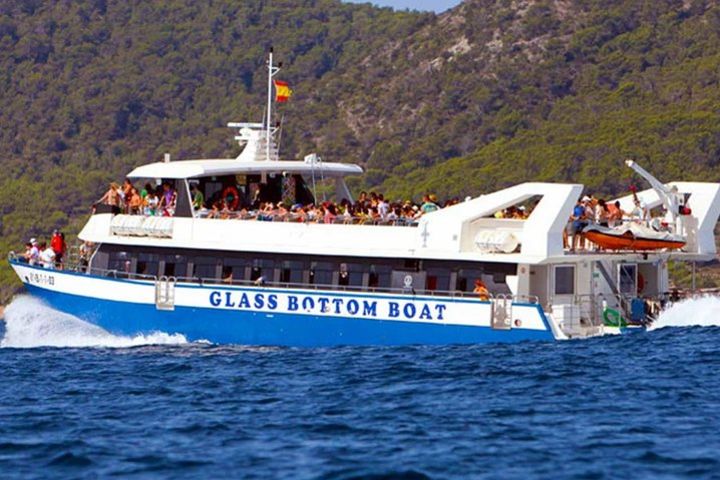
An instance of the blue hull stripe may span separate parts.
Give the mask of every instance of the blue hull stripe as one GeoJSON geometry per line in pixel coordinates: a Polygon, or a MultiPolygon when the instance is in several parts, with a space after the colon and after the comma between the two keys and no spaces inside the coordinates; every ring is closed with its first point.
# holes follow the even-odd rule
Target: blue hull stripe
{"type": "Polygon", "coordinates": [[[219,311],[215,309],[178,307],[173,311],[159,311],[154,305],[132,303],[99,299],[57,292],[26,284],[26,289],[34,296],[42,299],[52,307],[99,326],[115,334],[127,335],[146,334],[154,332],[181,333],[190,341],[205,340],[219,344],[273,345],[309,347],[347,345],[462,344],[513,342],[531,340],[553,340],[552,331],[523,329],[497,330],[487,327],[410,322],[387,321],[368,319],[225,310],[219,311]]]}

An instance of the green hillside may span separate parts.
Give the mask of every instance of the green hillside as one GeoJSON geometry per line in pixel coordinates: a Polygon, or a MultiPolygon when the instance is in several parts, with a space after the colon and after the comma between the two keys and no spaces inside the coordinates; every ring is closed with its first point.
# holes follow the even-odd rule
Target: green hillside
{"type": "MultiPolygon", "coordinates": [[[[316,150],[328,160],[364,163],[368,173],[354,185],[380,189],[394,196],[418,196],[429,189],[441,195],[474,194],[529,179],[584,182],[591,190],[609,194],[625,190],[630,178],[621,161],[632,156],[663,178],[718,180],[720,151],[720,4],[709,1],[549,1],[469,0],[444,15],[402,12],[330,0],[272,1],[153,2],[89,0],[72,2],[4,1],[0,1],[0,194],[0,252],[19,247],[28,236],[46,236],[55,226],[77,231],[108,180],[117,179],[132,166],[159,159],[167,151],[176,159],[233,155],[238,152],[225,123],[262,117],[265,51],[271,44],[285,65],[282,75],[296,91],[291,102],[281,108],[287,119],[282,142],[282,155],[291,159],[316,150]]],[[[15,285],[7,265],[0,266],[0,301],[6,300],[15,285]]]]}

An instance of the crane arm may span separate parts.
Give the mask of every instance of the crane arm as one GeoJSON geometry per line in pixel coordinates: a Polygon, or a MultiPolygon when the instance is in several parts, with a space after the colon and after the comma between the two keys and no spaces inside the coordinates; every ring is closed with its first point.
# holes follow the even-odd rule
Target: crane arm
{"type": "Polygon", "coordinates": [[[625,161],[626,165],[632,169],[650,183],[653,189],[655,190],[667,211],[669,212],[673,219],[675,219],[678,213],[678,200],[674,192],[656,178],[635,162],[629,159],[625,161]]]}

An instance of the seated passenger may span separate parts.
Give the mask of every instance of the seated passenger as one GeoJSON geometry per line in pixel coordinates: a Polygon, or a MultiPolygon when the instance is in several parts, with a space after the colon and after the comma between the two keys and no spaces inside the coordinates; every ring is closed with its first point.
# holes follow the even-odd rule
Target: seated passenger
{"type": "Polygon", "coordinates": [[[157,210],[159,203],[159,199],[157,195],[154,191],[149,191],[143,203],[144,214],[147,216],[153,216],[157,215],[157,210]]]}
{"type": "Polygon", "coordinates": [[[387,220],[392,222],[396,222],[400,217],[400,207],[396,207],[393,209],[391,209],[387,215],[387,220]]]}
{"type": "Polygon", "coordinates": [[[190,188],[192,199],[192,205],[195,211],[197,212],[203,209],[205,201],[204,196],[196,184],[192,184],[190,188]]]}
{"type": "Polygon", "coordinates": [[[163,191],[162,195],[160,199],[159,208],[162,213],[162,216],[173,216],[175,211],[175,207],[177,198],[177,193],[171,186],[168,182],[164,182],[162,187],[163,191]]]}
{"type": "Polygon", "coordinates": [[[336,212],[334,204],[329,202],[325,202],[323,206],[323,223],[329,224],[334,223],[336,216],[336,212]]]}
{"type": "Polygon", "coordinates": [[[607,204],[608,216],[608,226],[613,227],[619,225],[622,221],[623,217],[625,214],[621,208],[620,201],[615,201],[617,202],[607,204]]]}
{"type": "Polygon", "coordinates": [[[610,213],[607,205],[603,198],[597,201],[597,205],[595,205],[595,216],[594,214],[595,222],[600,226],[605,227],[609,227],[609,221],[610,213]]]}

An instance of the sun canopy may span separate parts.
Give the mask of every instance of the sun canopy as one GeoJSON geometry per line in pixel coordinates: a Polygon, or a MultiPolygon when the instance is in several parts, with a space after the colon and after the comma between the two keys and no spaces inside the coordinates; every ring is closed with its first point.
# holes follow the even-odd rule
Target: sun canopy
{"type": "Polygon", "coordinates": [[[226,159],[212,159],[210,160],[193,160],[153,163],[137,167],[126,176],[132,179],[148,179],[152,178],[175,179],[183,179],[213,176],[271,173],[308,174],[314,173],[326,177],[340,177],[362,173],[363,169],[359,165],[335,163],[307,163],[300,161],[253,161],[249,162],[226,159]]]}

